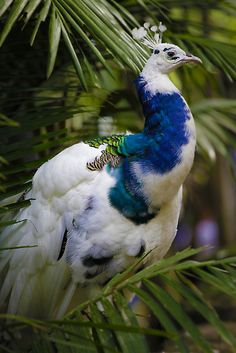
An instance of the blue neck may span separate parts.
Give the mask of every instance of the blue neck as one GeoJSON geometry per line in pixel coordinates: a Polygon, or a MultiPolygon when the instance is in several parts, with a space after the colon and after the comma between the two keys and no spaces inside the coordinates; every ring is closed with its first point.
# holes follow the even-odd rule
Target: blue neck
{"type": "Polygon", "coordinates": [[[181,152],[182,146],[187,144],[189,140],[188,132],[186,130],[185,123],[190,118],[186,104],[180,94],[176,92],[170,93],[152,93],[147,88],[147,82],[140,75],[135,82],[141,103],[142,103],[143,111],[145,118],[145,124],[143,132],[144,137],[149,140],[149,147],[146,151],[146,157],[149,168],[158,173],[163,174],[169,171],[181,162],[181,152]]]}
{"type": "Polygon", "coordinates": [[[145,117],[145,124],[143,132],[132,135],[127,135],[123,145],[120,149],[122,154],[126,157],[118,168],[111,169],[110,172],[116,179],[116,184],[110,189],[109,198],[111,205],[119,211],[124,216],[137,224],[146,223],[155,216],[157,211],[153,212],[149,207],[149,201],[143,191],[142,183],[132,166],[138,164],[141,171],[145,174],[149,173],[162,175],[171,171],[177,164],[181,163],[181,156],[182,146],[188,143],[189,137],[185,127],[185,123],[189,118],[188,110],[180,94],[175,92],[170,94],[160,93],[152,93],[147,88],[147,82],[140,75],[135,82],[145,117]]]}

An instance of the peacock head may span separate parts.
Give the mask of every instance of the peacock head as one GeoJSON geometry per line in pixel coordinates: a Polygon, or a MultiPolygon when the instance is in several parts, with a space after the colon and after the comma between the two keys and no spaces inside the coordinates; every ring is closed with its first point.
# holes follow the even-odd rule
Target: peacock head
{"type": "Polygon", "coordinates": [[[132,32],[134,38],[153,50],[151,57],[148,60],[145,66],[145,70],[154,72],[158,72],[162,74],[167,74],[186,63],[202,63],[201,59],[191,54],[187,53],[176,45],[168,43],[162,43],[162,35],[166,28],[160,21],[159,27],[155,26],[150,26],[150,23],[144,23],[144,26],[139,28],[135,28],[132,32]]]}
{"type": "Polygon", "coordinates": [[[167,74],[186,63],[202,63],[201,59],[189,53],[187,53],[176,45],[167,43],[159,43],[153,50],[153,52],[146,65],[148,65],[153,70],[158,71],[163,74],[167,74]]]}

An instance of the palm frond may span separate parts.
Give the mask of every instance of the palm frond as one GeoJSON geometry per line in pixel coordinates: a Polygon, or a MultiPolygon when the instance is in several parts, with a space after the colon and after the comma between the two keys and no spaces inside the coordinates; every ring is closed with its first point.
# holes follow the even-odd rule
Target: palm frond
{"type": "Polygon", "coordinates": [[[236,101],[233,99],[206,99],[192,105],[191,109],[196,119],[196,123],[198,135],[198,151],[214,161],[216,158],[216,152],[221,154],[225,157],[229,156],[228,151],[229,147],[235,148],[236,146],[235,140],[236,126],[235,116],[236,112],[236,101]]]}
{"type": "Polygon", "coordinates": [[[236,352],[236,339],[227,326],[219,317],[211,302],[212,298],[204,283],[210,284],[213,292],[216,290],[227,297],[234,297],[236,292],[235,279],[235,257],[225,259],[202,262],[194,261],[188,258],[202,250],[187,249],[170,257],[135,274],[135,265],[126,270],[124,274],[118,275],[110,282],[96,298],[81,305],[68,314],[64,319],[48,322],[23,318],[8,314],[0,315],[2,328],[1,332],[5,332],[5,336],[15,337],[13,345],[20,345],[18,341],[19,333],[28,328],[33,336],[32,352],[36,352],[46,346],[45,352],[51,352],[55,346],[58,351],[69,349],[76,352],[80,350],[88,352],[129,352],[133,349],[138,353],[149,353],[150,349],[147,344],[146,339],[149,335],[156,336],[161,348],[161,342],[172,340],[179,352],[184,353],[192,351],[211,352],[216,348],[199,329],[197,323],[189,316],[191,311],[197,312],[203,321],[209,324],[227,345],[229,351],[236,352]],[[159,323],[159,328],[146,328],[139,323],[138,318],[125,297],[124,290],[134,294],[146,305],[159,323]]]}
{"type": "MultiPolygon", "coordinates": [[[[236,104],[234,99],[206,99],[202,88],[208,80],[214,87],[214,93],[218,96],[219,71],[231,79],[235,79],[235,44],[236,32],[233,26],[226,26],[216,19],[224,21],[232,20],[236,13],[235,2],[226,0],[222,1],[144,0],[140,1],[72,0],[9,0],[0,2],[0,15],[3,26],[0,41],[10,53],[15,50],[15,65],[8,66],[8,55],[2,59],[2,77],[3,87],[1,95],[0,136],[2,142],[0,155],[2,199],[10,197],[9,201],[2,202],[0,210],[2,220],[0,228],[15,223],[14,214],[21,208],[27,206],[30,200],[19,199],[19,194],[30,186],[30,180],[36,168],[53,155],[61,148],[97,133],[99,116],[112,116],[114,130],[139,130],[142,122],[137,100],[122,70],[126,67],[137,74],[148,54],[147,50],[132,40],[129,30],[148,19],[161,20],[167,24],[166,40],[171,40],[202,58],[204,66],[194,71],[184,70],[178,76],[185,82],[194,81],[195,85],[191,92],[187,83],[183,88],[190,96],[191,109],[195,118],[198,132],[198,152],[205,158],[214,160],[217,152],[228,158],[230,146],[235,148],[235,112],[236,104]],[[28,61],[22,57],[22,52],[10,47],[10,36],[22,24],[25,33],[30,34],[30,43],[38,48],[28,61]],[[48,37],[48,63],[45,71],[48,77],[55,71],[48,81],[44,82],[44,73],[37,71],[32,80],[36,68],[33,64],[38,60],[40,51],[45,47],[45,32],[48,37]],[[67,58],[63,59],[66,52],[71,56],[76,72],[69,67],[67,58]],[[198,11],[203,5],[210,19],[204,24],[203,11],[198,11]],[[23,63],[23,71],[18,62],[19,52],[23,63]],[[5,84],[10,76],[11,84],[5,84]],[[29,67],[31,75],[26,75],[29,67]]],[[[8,352],[25,352],[24,342],[20,338],[29,333],[31,338],[30,348],[32,353],[45,352],[112,352],[117,353],[133,351],[143,353],[152,352],[146,341],[149,336],[155,336],[158,346],[155,351],[161,352],[166,341],[172,341],[176,352],[213,352],[217,347],[210,342],[193,317],[193,312],[202,323],[208,324],[226,345],[226,351],[236,352],[235,338],[215,306],[214,297],[215,292],[226,301],[234,300],[236,292],[235,279],[235,257],[205,262],[193,261],[191,257],[197,254],[198,250],[189,249],[179,253],[136,273],[139,263],[113,278],[97,297],[82,304],[61,320],[48,322],[9,315],[0,315],[0,321],[2,338],[0,350],[8,352]],[[149,310],[157,326],[149,328],[141,323],[141,319],[126,297],[127,291],[134,294],[149,310]]],[[[43,54],[39,67],[46,61],[43,54]]],[[[127,71],[130,82],[133,76],[127,71]]]]}
{"type": "MultiPolygon", "coordinates": [[[[125,21],[116,9],[108,1],[100,1],[99,4],[95,1],[89,1],[85,0],[81,1],[61,0],[50,1],[36,0],[27,0],[23,1],[16,1],[12,4],[9,2],[2,12],[2,16],[9,7],[9,12],[3,29],[0,35],[0,45],[2,45],[13,28],[21,16],[24,20],[25,26],[34,15],[37,19],[36,24],[32,34],[31,43],[32,45],[42,22],[44,22],[50,15],[49,32],[49,57],[48,62],[47,75],[50,76],[54,66],[60,40],[60,33],[62,32],[63,38],[71,57],[79,77],[84,88],[86,88],[86,81],[82,71],[79,57],[83,56],[83,46],[80,45],[79,54],[76,47],[76,41],[75,36],[81,38],[90,48],[97,59],[104,65],[106,65],[106,61],[97,46],[98,45],[110,52],[119,63],[127,66],[137,72],[143,59],[145,51],[136,46],[129,33],[122,28],[124,27],[129,28],[125,21]],[[93,41],[96,40],[97,44],[93,41]]],[[[129,19],[133,18],[130,14],[129,19]]]]}
{"type": "MultiPolygon", "coordinates": [[[[81,68],[81,58],[84,54],[84,50],[87,46],[92,52],[95,59],[109,70],[104,55],[111,54],[114,60],[120,64],[128,67],[136,73],[140,70],[147,55],[147,50],[133,41],[130,35],[132,28],[138,24],[132,13],[137,13],[141,23],[146,16],[151,16],[155,22],[157,17],[168,22],[167,40],[172,40],[187,49],[191,49],[202,58],[206,68],[210,71],[214,68],[220,68],[231,79],[235,79],[235,47],[232,40],[235,36],[235,31],[231,31],[231,40],[226,29],[219,25],[208,21],[207,26],[209,34],[207,38],[203,32],[201,22],[194,22],[186,16],[183,21],[182,16],[176,16],[178,10],[190,11],[197,8],[195,2],[169,1],[140,1],[136,4],[129,2],[119,3],[115,1],[109,2],[105,0],[94,1],[64,0],[25,0],[5,3],[0,14],[5,24],[0,35],[0,46],[4,42],[11,31],[18,23],[19,19],[28,25],[36,19],[36,23],[31,36],[32,45],[41,25],[49,17],[49,51],[47,73],[48,77],[52,73],[58,51],[61,35],[70,54],[78,75],[84,88],[86,88],[86,81],[81,68]],[[219,26],[221,42],[215,32],[219,26]]],[[[208,5],[204,4],[208,11],[216,10],[231,16],[236,13],[235,5],[226,1],[212,1],[208,5]]],[[[89,60],[89,55],[85,56],[89,60]]]]}

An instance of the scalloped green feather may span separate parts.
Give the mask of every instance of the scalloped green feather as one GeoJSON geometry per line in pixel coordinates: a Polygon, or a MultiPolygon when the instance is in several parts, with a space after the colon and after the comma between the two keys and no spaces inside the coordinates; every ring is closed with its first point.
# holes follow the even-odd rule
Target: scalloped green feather
{"type": "Polygon", "coordinates": [[[92,147],[97,148],[99,148],[101,145],[106,144],[107,146],[105,150],[107,152],[108,152],[113,155],[120,155],[120,149],[119,147],[123,144],[125,137],[125,135],[113,135],[109,136],[104,136],[95,138],[88,140],[85,141],[85,143],[92,147]]]}

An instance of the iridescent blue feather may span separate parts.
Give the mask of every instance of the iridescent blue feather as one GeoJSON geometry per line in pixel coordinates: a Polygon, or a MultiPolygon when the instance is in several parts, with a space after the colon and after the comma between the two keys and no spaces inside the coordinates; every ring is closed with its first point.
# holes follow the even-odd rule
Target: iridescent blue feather
{"type": "Polygon", "coordinates": [[[142,192],[142,186],[134,172],[134,164],[138,165],[144,174],[153,173],[162,175],[171,171],[177,164],[181,163],[181,154],[182,146],[188,143],[189,137],[185,127],[186,121],[190,118],[184,101],[180,94],[175,92],[170,94],[162,93],[156,93],[154,94],[147,89],[147,83],[140,75],[135,82],[145,118],[145,124],[143,132],[137,134],[125,136],[123,143],[120,147],[120,152],[125,157],[120,165],[115,171],[111,169],[110,172],[115,176],[117,181],[115,186],[111,190],[109,196],[110,201],[113,207],[117,208],[123,215],[138,224],[148,222],[155,214],[149,211],[149,203],[142,192]]]}

